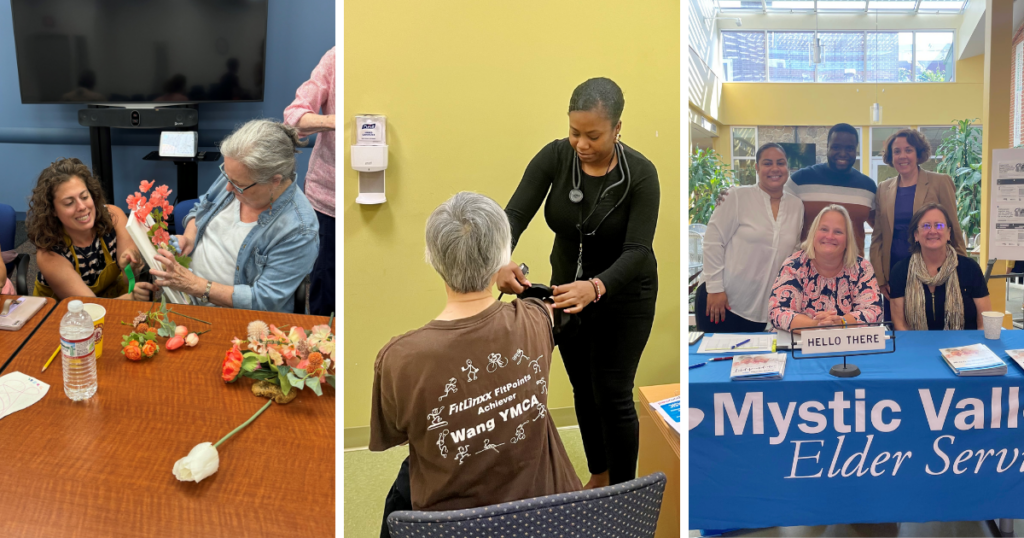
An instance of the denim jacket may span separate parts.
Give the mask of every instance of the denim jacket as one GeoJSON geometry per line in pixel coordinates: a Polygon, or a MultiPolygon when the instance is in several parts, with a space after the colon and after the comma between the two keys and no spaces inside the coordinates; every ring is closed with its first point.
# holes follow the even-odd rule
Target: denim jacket
{"type": "MultiPolygon", "coordinates": [[[[319,251],[318,220],[311,205],[294,181],[272,205],[270,209],[260,214],[256,225],[247,235],[238,254],[232,296],[233,308],[292,313],[294,306],[294,294],[302,280],[311,272],[319,251]]],[[[192,219],[196,219],[197,233],[195,245],[199,245],[209,224],[216,215],[230,204],[235,196],[226,190],[227,178],[222,173],[205,195],[201,196],[184,220],[185,227],[192,219]]]]}

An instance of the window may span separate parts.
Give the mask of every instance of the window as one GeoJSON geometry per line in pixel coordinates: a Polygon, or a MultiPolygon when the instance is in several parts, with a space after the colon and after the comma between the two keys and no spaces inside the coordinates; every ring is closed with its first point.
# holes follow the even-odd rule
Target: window
{"type": "Polygon", "coordinates": [[[817,67],[817,82],[864,82],[865,35],[861,32],[827,33],[819,33],[823,50],[823,63],[817,67]]]}
{"type": "Polygon", "coordinates": [[[814,31],[739,31],[721,30],[724,81],[731,82],[952,82],[955,78],[954,31],[881,31],[819,32],[823,50],[821,65],[811,62],[811,44],[814,38],[814,31]]]}
{"type": "Polygon", "coordinates": [[[768,32],[768,80],[772,82],[809,82],[814,80],[814,64],[810,62],[809,50],[813,37],[813,32],[768,32]]]}
{"type": "Polygon", "coordinates": [[[949,32],[915,32],[916,41],[914,49],[916,58],[915,63],[915,79],[920,82],[944,82],[953,80],[953,67],[954,63],[953,46],[953,35],[949,32]]]}
{"type": "Polygon", "coordinates": [[[724,32],[722,36],[723,56],[724,60],[723,71],[727,80],[758,82],[763,82],[766,76],[765,65],[765,32],[724,32]]]}
{"type": "Polygon", "coordinates": [[[757,136],[757,129],[753,127],[732,127],[732,166],[735,178],[741,185],[752,185],[756,183],[756,173],[754,166],[756,162],[757,136]]]}
{"type": "Polygon", "coordinates": [[[968,0],[797,0],[715,0],[715,7],[722,12],[813,12],[832,13],[855,12],[908,13],[925,13],[951,15],[961,14],[968,0]]]}

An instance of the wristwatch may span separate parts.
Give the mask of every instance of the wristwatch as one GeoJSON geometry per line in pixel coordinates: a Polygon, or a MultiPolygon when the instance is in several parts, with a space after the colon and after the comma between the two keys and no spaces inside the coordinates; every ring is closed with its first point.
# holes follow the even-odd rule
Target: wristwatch
{"type": "Polygon", "coordinates": [[[209,303],[209,296],[212,286],[212,282],[211,280],[207,280],[207,285],[204,293],[201,298],[205,301],[209,303]]]}

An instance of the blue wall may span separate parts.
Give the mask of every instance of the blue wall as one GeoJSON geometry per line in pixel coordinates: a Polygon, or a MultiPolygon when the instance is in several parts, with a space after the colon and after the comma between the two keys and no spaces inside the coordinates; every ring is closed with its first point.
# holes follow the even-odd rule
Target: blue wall
{"type": "MultiPolygon", "coordinates": [[[[84,105],[23,105],[20,98],[10,2],[0,1],[0,164],[0,202],[8,204],[20,213],[26,211],[28,198],[40,171],[59,157],[76,157],[91,165],[88,128],[77,125],[77,112],[84,105]]],[[[335,45],[335,0],[269,0],[265,101],[261,103],[217,104],[199,105],[200,139],[204,151],[217,151],[212,146],[237,126],[253,118],[282,119],[283,111],[294,99],[296,88],[306,81],[324,53],[335,45]]],[[[126,196],[137,190],[140,180],[154,179],[176,190],[176,167],[170,162],[142,161],[145,155],[157,149],[159,131],[112,129],[112,159],[115,200],[107,202],[126,208],[126,196]]],[[[199,167],[199,193],[205,192],[219,174],[217,164],[201,163],[199,167]]],[[[314,137],[310,137],[310,146],[297,156],[299,182],[305,176],[314,137]]]]}

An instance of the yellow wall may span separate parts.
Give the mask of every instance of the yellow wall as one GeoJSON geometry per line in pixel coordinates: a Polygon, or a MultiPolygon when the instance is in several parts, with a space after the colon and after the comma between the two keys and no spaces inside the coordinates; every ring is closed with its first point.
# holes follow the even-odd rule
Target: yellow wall
{"type": "MultiPolygon", "coordinates": [[[[870,124],[869,108],[876,100],[875,84],[777,83],[723,83],[718,120],[727,125],[829,125],[840,123],[865,126],[870,124]]],[[[978,56],[956,62],[956,83],[923,83],[879,84],[877,101],[883,106],[883,125],[945,125],[956,119],[981,118],[982,112],[983,76],[984,56],[978,56]]]]}
{"type": "MultiPolygon", "coordinates": [[[[680,271],[680,104],[679,3],[665,0],[640,5],[604,0],[584,4],[530,0],[514,4],[460,0],[443,2],[365,0],[345,3],[344,147],[339,156],[343,179],[345,254],[345,428],[367,427],[374,360],[379,349],[393,336],[424,325],[444,308],[444,283],[424,261],[423,225],[431,210],[458,190],[483,192],[505,206],[529,161],[546,143],[568,135],[567,105],[573,88],[588,78],[605,75],[622,86],[626,100],[621,139],[650,159],[658,168],[662,192],[661,211],[654,247],[659,262],[660,290],[655,327],[637,375],[637,386],[679,381],[680,271]],[[349,167],[354,113],[386,113],[390,151],[386,180],[387,202],[379,206],[357,206],[357,174],[349,167]]],[[[516,250],[514,260],[530,265],[532,281],[547,282],[551,272],[548,259],[553,237],[539,212],[516,250]]],[[[549,408],[571,407],[571,389],[559,359],[551,377],[549,408]]]]}

